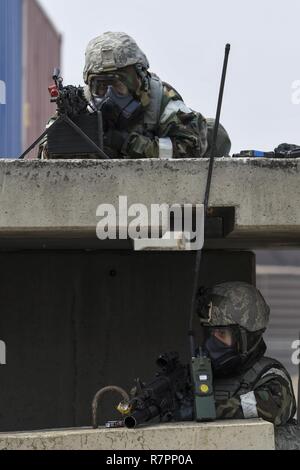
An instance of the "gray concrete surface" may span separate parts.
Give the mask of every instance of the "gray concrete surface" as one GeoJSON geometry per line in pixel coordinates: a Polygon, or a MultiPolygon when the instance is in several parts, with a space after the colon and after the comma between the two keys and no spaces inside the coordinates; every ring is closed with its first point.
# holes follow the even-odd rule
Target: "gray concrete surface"
{"type": "Polygon", "coordinates": [[[293,424],[292,424],[277,428],[275,434],[275,444],[277,450],[300,450],[300,426],[293,424]]]}
{"type": "Polygon", "coordinates": [[[191,423],[162,425],[131,430],[123,429],[112,430],[100,429],[95,431],[88,429],[53,431],[48,431],[37,433],[5,434],[0,434],[0,450],[98,450],[115,451],[146,450],[159,451],[174,450],[178,451],[191,450],[275,450],[274,428],[272,424],[259,420],[243,421],[228,421],[200,424],[191,423]]]}
{"type": "MultiPolygon", "coordinates": [[[[128,204],[141,203],[147,205],[165,203],[170,204],[203,203],[208,165],[208,160],[180,160],[160,161],[156,160],[94,161],[14,161],[0,160],[0,238],[35,237],[95,238],[96,210],[100,203],[111,203],[117,207],[119,195],[128,196],[128,204]]],[[[300,187],[299,183],[300,171],[300,160],[234,159],[218,159],[215,164],[210,203],[211,207],[235,207],[235,225],[233,233],[225,241],[211,240],[211,246],[216,248],[229,247],[241,247],[300,245],[300,187]]]]}

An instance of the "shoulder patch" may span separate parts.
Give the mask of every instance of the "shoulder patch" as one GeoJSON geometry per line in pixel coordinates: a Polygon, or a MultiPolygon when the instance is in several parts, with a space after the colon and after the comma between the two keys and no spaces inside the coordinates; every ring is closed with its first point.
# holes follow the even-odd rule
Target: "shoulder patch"
{"type": "Polygon", "coordinates": [[[261,378],[265,378],[269,375],[278,375],[285,379],[288,383],[290,383],[290,379],[286,373],[282,370],[278,368],[271,368],[262,375],[261,378]]]}
{"type": "Polygon", "coordinates": [[[166,107],[161,117],[160,124],[165,124],[172,115],[176,114],[180,111],[186,114],[188,114],[193,113],[191,109],[187,107],[183,101],[175,100],[177,101],[171,100],[166,107]]]}

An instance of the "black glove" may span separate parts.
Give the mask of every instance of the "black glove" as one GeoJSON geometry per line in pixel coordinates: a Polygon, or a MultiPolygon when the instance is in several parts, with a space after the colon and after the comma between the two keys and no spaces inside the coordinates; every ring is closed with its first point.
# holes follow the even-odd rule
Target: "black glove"
{"type": "Polygon", "coordinates": [[[126,132],[122,132],[115,130],[110,129],[105,135],[104,138],[104,146],[112,149],[117,151],[119,153],[126,153],[126,145],[124,145],[128,142],[129,138],[129,134],[126,132]]]}
{"type": "Polygon", "coordinates": [[[300,145],[288,144],[285,143],[278,146],[275,150],[275,156],[278,158],[299,158],[300,156],[300,145]]]}

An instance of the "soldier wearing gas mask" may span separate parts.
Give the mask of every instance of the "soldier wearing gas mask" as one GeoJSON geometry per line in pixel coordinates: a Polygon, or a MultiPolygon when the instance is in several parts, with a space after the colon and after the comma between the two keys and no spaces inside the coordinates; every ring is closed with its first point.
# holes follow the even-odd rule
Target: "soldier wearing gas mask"
{"type": "Polygon", "coordinates": [[[105,137],[104,142],[106,152],[112,157],[149,158],[202,157],[208,149],[207,134],[207,124],[202,115],[191,110],[184,104],[179,94],[170,86],[164,83],[155,75],[149,72],[149,63],[147,58],[131,37],[124,33],[113,33],[109,32],[92,40],[89,44],[86,51],[86,61],[84,71],[84,80],[86,84],[85,95],[89,103],[90,113],[101,109],[105,126],[104,133],[105,137]]]}
{"type": "Polygon", "coordinates": [[[293,418],[296,412],[296,405],[291,378],[283,366],[276,360],[265,357],[266,347],[263,336],[269,321],[270,310],[260,292],[254,287],[245,283],[236,282],[221,284],[206,290],[199,297],[199,306],[198,311],[204,334],[204,350],[211,359],[213,368],[215,395],[218,419],[243,419],[260,418],[273,423],[277,426],[286,424],[293,418]]]}
{"type": "MultiPolygon", "coordinates": [[[[87,101],[87,112],[94,113],[98,111],[102,112],[104,128],[104,151],[111,158],[159,158],[163,159],[178,158],[196,158],[209,156],[213,137],[214,120],[205,118],[199,113],[188,108],[177,91],[154,74],[149,72],[149,63],[147,58],[132,38],[124,33],[108,32],[90,41],[87,47],[85,57],[85,64],[83,76],[86,84],[84,94],[87,101]]],[[[228,156],[231,148],[231,143],[225,128],[220,124],[216,147],[216,157],[228,156]]],[[[40,158],[47,158],[47,138],[40,143],[40,158]]],[[[49,122],[47,127],[51,126],[56,118],[52,118],[49,122]]]]}
{"type": "MultiPolygon", "coordinates": [[[[202,115],[189,109],[184,103],[180,95],[169,85],[161,81],[159,77],[149,72],[149,63],[147,58],[132,38],[124,33],[115,33],[109,32],[92,40],[87,46],[84,73],[84,80],[86,84],[85,95],[89,105],[88,110],[92,112],[99,110],[103,112],[105,150],[112,158],[158,158],[203,157],[208,153],[212,136],[213,119],[206,121],[202,115]]],[[[221,125],[217,146],[218,156],[229,155],[231,143],[225,130],[221,125]]]]}

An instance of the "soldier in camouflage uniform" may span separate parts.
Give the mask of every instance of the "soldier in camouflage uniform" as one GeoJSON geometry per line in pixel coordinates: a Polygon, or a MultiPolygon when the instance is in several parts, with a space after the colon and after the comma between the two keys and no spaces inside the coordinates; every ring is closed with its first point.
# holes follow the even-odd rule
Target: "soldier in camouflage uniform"
{"type": "Polygon", "coordinates": [[[268,325],[270,310],[260,292],[254,287],[245,283],[236,282],[222,284],[207,290],[199,298],[199,314],[205,337],[205,350],[212,360],[217,414],[217,419],[248,419],[260,417],[278,426],[286,424],[294,417],[296,410],[296,405],[291,378],[283,366],[276,360],[265,357],[266,347],[262,336],[268,325]]]}
{"type": "MultiPolygon", "coordinates": [[[[115,33],[109,32],[92,40],[87,46],[84,72],[85,90],[85,96],[88,102],[87,111],[91,113],[101,110],[104,118],[105,126],[104,150],[112,158],[159,158],[163,159],[189,157],[195,158],[207,156],[210,148],[212,136],[213,120],[207,120],[200,114],[188,108],[174,88],[163,82],[154,74],[149,72],[149,63],[147,58],[132,38],[124,33],[115,33]]],[[[231,143],[227,133],[224,128],[220,125],[217,147],[217,156],[224,156],[230,153],[231,143]]]]}

